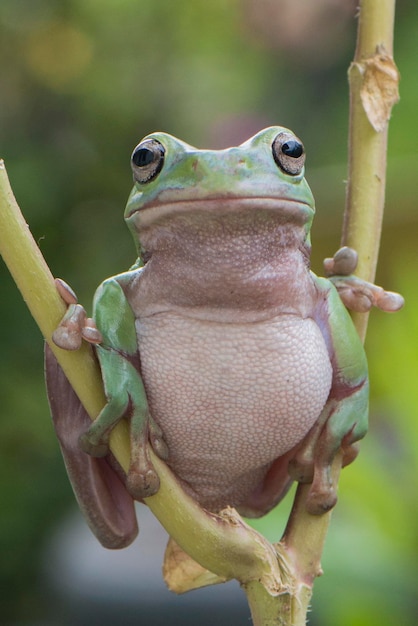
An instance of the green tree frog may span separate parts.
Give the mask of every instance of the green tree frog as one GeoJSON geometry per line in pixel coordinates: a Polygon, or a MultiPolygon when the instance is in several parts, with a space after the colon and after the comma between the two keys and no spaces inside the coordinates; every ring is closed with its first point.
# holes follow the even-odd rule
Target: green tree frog
{"type": "MultiPolygon", "coordinates": [[[[311,483],[307,509],[314,515],[329,510],[337,502],[329,467],[341,449],[345,465],[355,459],[355,444],[367,431],[368,381],[366,356],[348,313],[330,279],[317,277],[310,269],[310,229],[315,210],[313,196],[304,176],[305,151],[302,143],[289,129],[271,126],[239,146],[224,150],[199,150],[167,134],[158,132],[145,137],[133,151],[131,163],[135,183],[124,216],[137,244],[139,259],[134,268],[104,281],[95,294],[93,320],[86,320],[84,310],[60,287],[71,308],[54,337],[57,344],[68,349],[78,348],[82,336],[96,345],[108,404],[91,424],[50,352],[47,356],[47,382],[53,416],[74,489],[91,526],[104,545],[116,547],[128,544],[136,533],[132,499],[141,500],[157,492],[160,482],[149,456],[149,445],[169,466],[185,491],[210,512],[218,512],[229,504],[246,516],[262,516],[281,500],[293,480],[311,483]],[[114,463],[99,457],[108,455],[109,433],[122,417],[130,420],[131,462],[126,481],[114,463]]],[[[348,291],[351,283],[343,278],[339,289],[348,291]]]]}

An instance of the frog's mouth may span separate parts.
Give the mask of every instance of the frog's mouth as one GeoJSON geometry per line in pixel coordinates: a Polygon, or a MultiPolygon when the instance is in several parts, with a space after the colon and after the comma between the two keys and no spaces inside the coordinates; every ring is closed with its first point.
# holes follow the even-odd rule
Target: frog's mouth
{"type": "Polygon", "coordinates": [[[239,213],[248,214],[255,213],[273,216],[281,222],[303,226],[312,220],[314,213],[313,207],[304,201],[291,198],[269,196],[242,197],[226,196],[216,196],[190,200],[189,199],[169,200],[165,202],[160,199],[152,201],[139,207],[134,207],[125,215],[128,223],[134,224],[138,230],[175,219],[178,216],[189,216],[193,214],[199,215],[200,219],[206,215],[218,217],[232,215],[239,213]]]}

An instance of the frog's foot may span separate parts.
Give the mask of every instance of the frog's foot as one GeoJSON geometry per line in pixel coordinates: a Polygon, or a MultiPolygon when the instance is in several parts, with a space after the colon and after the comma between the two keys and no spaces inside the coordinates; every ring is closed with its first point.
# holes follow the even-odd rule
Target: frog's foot
{"type": "Polygon", "coordinates": [[[130,435],[131,457],[129,469],[127,476],[127,489],[134,499],[141,500],[156,493],[159,487],[159,479],[149,455],[149,443],[157,456],[164,460],[168,459],[168,449],[163,437],[162,431],[149,414],[147,409],[133,411],[129,396],[124,401],[120,402],[115,399],[109,401],[98,416],[85,433],[80,436],[79,444],[83,451],[95,457],[106,456],[109,452],[109,441],[111,432],[118,422],[125,416],[130,419],[130,435]]]}
{"type": "Polygon", "coordinates": [[[354,461],[358,452],[354,442],[359,438],[354,433],[355,426],[339,441],[333,437],[326,422],[329,415],[329,411],[324,411],[321,417],[311,430],[289,464],[288,469],[291,478],[301,483],[311,483],[307,499],[306,507],[309,513],[316,515],[322,514],[333,508],[337,501],[336,485],[332,476],[332,467],[337,456],[341,454],[341,463],[343,467],[354,461]]]}
{"type": "Polygon", "coordinates": [[[358,449],[353,440],[353,434],[354,428],[346,435],[338,448],[333,444],[325,426],[323,434],[319,443],[319,452],[314,464],[314,475],[311,487],[308,496],[306,505],[308,512],[314,515],[320,515],[332,509],[335,505],[337,501],[337,484],[334,480],[332,474],[332,467],[338,455],[340,459],[339,462],[342,468],[354,461],[358,453],[358,449]]]}
{"type": "Polygon", "coordinates": [[[357,312],[367,312],[374,306],[386,312],[395,312],[402,308],[404,301],[403,297],[399,294],[394,292],[386,291],[381,287],[352,275],[356,268],[358,259],[356,251],[348,247],[343,247],[337,251],[333,258],[328,258],[324,260],[324,268],[325,274],[335,286],[341,299],[346,307],[357,312]]]}
{"type": "Polygon", "coordinates": [[[306,507],[308,512],[314,515],[319,515],[328,511],[334,507],[337,501],[336,490],[332,480],[331,471],[331,466],[335,453],[326,457],[317,459],[311,458],[307,450],[303,450],[302,454],[295,457],[289,465],[289,472],[293,479],[301,483],[312,483],[307,498],[306,507]]]}
{"type": "Polygon", "coordinates": [[[158,491],[160,484],[159,478],[157,473],[150,458],[148,442],[151,444],[152,448],[159,458],[166,461],[168,457],[168,448],[164,440],[162,432],[160,428],[149,414],[146,427],[144,430],[142,418],[138,419],[134,415],[131,419],[131,457],[129,469],[127,476],[127,489],[134,499],[141,500],[154,494],[158,491]]]}
{"type": "Polygon", "coordinates": [[[55,282],[58,292],[68,306],[68,308],[63,318],[58,327],[54,332],[52,337],[54,342],[57,346],[67,350],[76,350],[80,348],[83,338],[90,343],[97,344],[102,342],[102,335],[97,328],[93,319],[88,318],[84,308],[77,303],[77,298],[70,286],[60,279],[56,279],[55,282]]]}

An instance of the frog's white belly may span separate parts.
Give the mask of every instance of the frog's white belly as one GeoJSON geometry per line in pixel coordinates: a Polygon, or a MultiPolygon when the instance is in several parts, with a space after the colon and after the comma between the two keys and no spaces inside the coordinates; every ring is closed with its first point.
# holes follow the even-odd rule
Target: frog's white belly
{"type": "Polygon", "coordinates": [[[294,315],[284,315],[268,321],[238,324],[208,322],[165,312],[137,321],[142,373],[152,415],[162,429],[170,451],[169,464],[175,473],[204,506],[213,510],[229,504],[237,506],[254,491],[262,481],[271,463],[301,441],[318,418],[326,402],[331,387],[332,369],[324,340],[318,327],[312,319],[303,319],[294,315]]]}

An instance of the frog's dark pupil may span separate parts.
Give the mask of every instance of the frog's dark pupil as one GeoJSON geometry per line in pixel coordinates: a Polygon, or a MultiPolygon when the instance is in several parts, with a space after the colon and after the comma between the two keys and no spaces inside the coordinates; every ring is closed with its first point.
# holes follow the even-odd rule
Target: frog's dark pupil
{"type": "Polygon", "coordinates": [[[295,158],[299,158],[303,153],[303,148],[302,144],[297,141],[293,140],[288,141],[282,145],[282,152],[287,156],[289,156],[295,158]]]}
{"type": "Polygon", "coordinates": [[[138,167],[144,167],[148,165],[154,161],[154,156],[155,156],[153,151],[147,148],[140,148],[135,152],[133,156],[133,160],[134,164],[138,167]]]}

